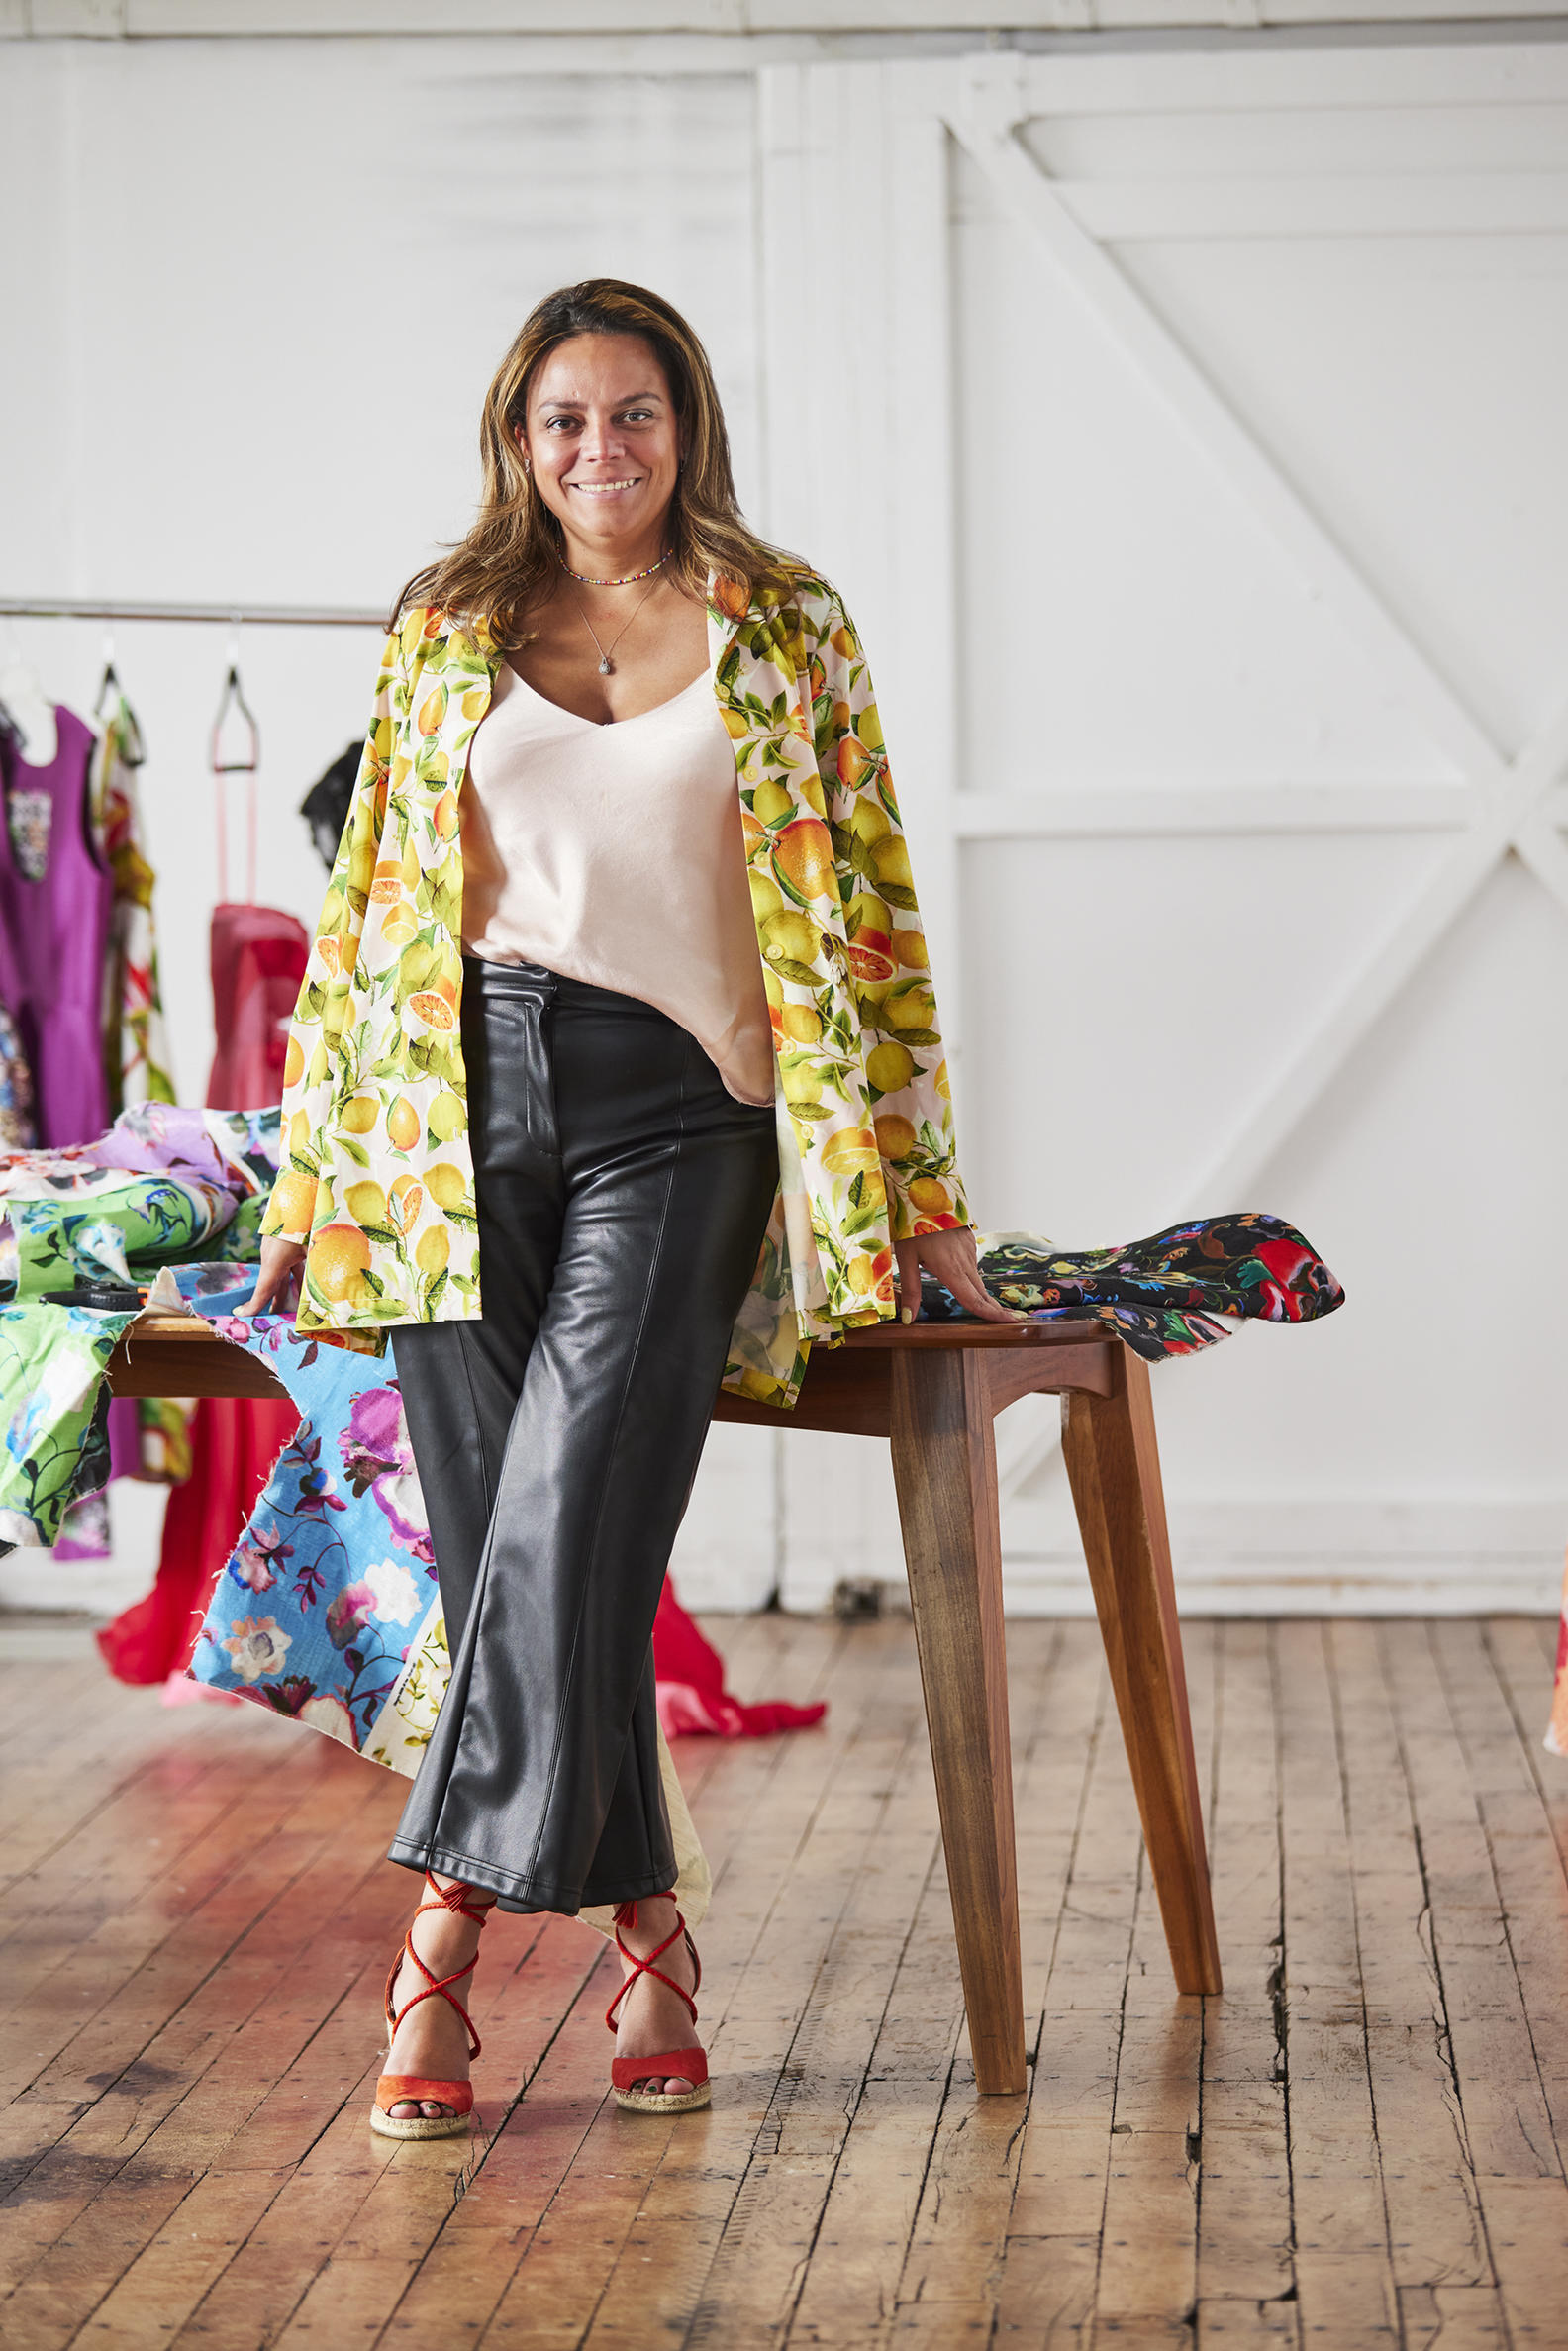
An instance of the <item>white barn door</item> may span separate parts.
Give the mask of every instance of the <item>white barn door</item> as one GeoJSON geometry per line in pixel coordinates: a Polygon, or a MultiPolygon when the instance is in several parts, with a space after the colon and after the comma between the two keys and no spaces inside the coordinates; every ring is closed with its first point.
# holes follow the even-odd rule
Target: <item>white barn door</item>
{"type": "MultiPolygon", "coordinates": [[[[1548,45],[1508,43],[769,68],[761,77],[766,529],[838,578],[866,634],[922,882],[946,1024],[956,1038],[962,1157],[981,1218],[1074,1243],[1125,1239],[1193,1213],[1260,1206],[1298,1222],[1347,1284],[1344,1313],[1305,1333],[1254,1330],[1156,1378],[1178,1575],[1189,1607],[1401,1609],[1549,1606],[1568,1522],[1568,1382],[1560,1367],[1568,1290],[1556,1221],[1568,1156],[1568,55],[1548,45]]],[[[899,1572],[891,1488],[874,1448],[801,1433],[780,1442],[785,1602],[817,1606],[840,1576],[899,1572]]],[[[1025,1404],[1000,1422],[1010,1604],[1021,1609],[1088,1605],[1048,1410],[1025,1404]]]]}

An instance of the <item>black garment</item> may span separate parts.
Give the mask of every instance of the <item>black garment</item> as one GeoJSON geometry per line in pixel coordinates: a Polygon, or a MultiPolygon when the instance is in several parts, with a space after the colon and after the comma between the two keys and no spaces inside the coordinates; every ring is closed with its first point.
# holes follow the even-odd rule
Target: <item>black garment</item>
{"type": "Polygon", "coordinates": [[[497,1892],[505,1909],[565,1911],[667,1892],[675,1869],[658,1769],[651,1633],[667,1562],[703,1446],[735,1318],[753,1275],[779,1173],[773,1112],[737,1103],[690,1033],[647,1004],[531,967],[465,961],[461,1017],[478,1207],[483,1318],[399,1328],[394,1345],[408,1424],[429,1514],[452,1658],[451,1682],[390,1855],[497,1892]]]}
{"type": "Polygon", "coordinates": [[[316,848],[329,870],[333,867],[346,822],[365,745],[356,740],[324,771],[300,805],[299,814],[307,820],[316,848]]]}

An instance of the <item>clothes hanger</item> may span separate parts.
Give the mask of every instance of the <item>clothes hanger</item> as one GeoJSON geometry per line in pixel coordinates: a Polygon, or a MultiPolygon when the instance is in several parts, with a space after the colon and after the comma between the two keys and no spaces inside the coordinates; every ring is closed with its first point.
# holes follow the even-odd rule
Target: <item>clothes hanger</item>
{"type": "Polygon", "coordinates": [[[112,695],[118,700],[123,692],[115,664],[115,639],[112,628],[105,632],[103,639],[104,667],[97,694],[91,710],[91,717],[98,722],[103,721],[105,701],[112,695]]]}
{"type": "Polygon", "coordinates": [[[57,756],[58,735],[54,709],[38,676],[24,656],[13,627],[5,626],[3,650],[0,654],[0,705],[18,741],[21,755],[30,766],[49,767],[57,756]]]}
{"type": "Polygon", "coordinates": [[[105,634],[103,641],[104,667],[91,715],[95,723],[105,724],[107,703],[109,715],[120,717],[118,755],[122,765],[135,769],[145,762],[146,752],[138,718],[127,697],[116,667],[114,631],[110,628],[105,634]]]}
{"type": "Polygon", "coordinates": [[[243,773],[250,778],[247,796],[248,837],[248,903],[255,903],[256,859],[256,800],[255,777],[260,763],[259,727],[244,693],[239,667],[239,614],[235,615],[229,647],[227,673],[211,735],[210,764],[217,785],[220,897],[229,899],[225,777],[243,773]]]}

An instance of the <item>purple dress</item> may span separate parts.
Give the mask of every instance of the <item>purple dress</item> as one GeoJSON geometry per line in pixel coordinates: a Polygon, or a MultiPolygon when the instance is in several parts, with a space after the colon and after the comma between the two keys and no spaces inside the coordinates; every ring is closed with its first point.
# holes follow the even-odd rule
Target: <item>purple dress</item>
{"type": "MultiPolygon", "coordinates": [[[[69,709],[55,705],[57,739],[54,759],[44,767],[27,762],[12,739],[0,734],[5,822],[0,822],[0,998],[13,1018],[20,1045],[32,1072],[38,1144],[58,1147],[95,1141],[110,1124],[103,1044],[103,996],[114,878],[92,840],[89,781],[96,736],[69,709]]],[[[88,1497],[73,1505],[54,1550],[57,1558],[102,1557],[110,1546],[102,1497],[88,1497]]],[[[135,1399],[116,1399],[109,1411],[111,1475],[136,1475],[140,1469],[139,1418],[135,1399]]]]}
{"type": "Polygon", "coordinates": [[[1,734],[0,762],[8,821],[0,825],[0,998],[10,1013],[33,1076],[38,1143],[49,1148],[93,1141],[109,1125],[102,1031],[102,998],[114,878],[92,843],[87,782],[96,737],[72,712],[56,706],[57,747],[49,766],[31,765],[1,734]]]}

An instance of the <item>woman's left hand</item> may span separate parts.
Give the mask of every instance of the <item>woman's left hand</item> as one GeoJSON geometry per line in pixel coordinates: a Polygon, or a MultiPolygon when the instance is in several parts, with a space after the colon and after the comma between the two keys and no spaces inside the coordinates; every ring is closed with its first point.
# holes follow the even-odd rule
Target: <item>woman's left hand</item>
{"type": "Polygon", "coordinates": [[[999,1322],[1029,1319],[1023,1312],[1005,1307],[991,1298],[980,1281],[975,1240],[971,1227],[943,1229],[894,1243],[902,1320],[914,1320],[921,1311],[921,1270],[929,1271],[949,1293],[964,1312],[984,1321],[999,1322]]]}

